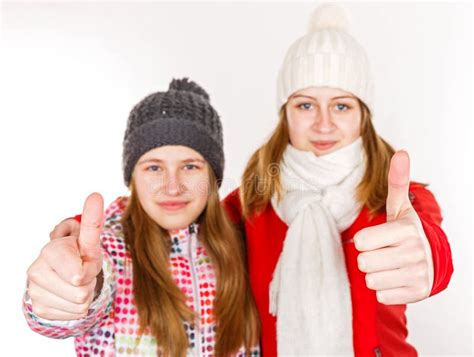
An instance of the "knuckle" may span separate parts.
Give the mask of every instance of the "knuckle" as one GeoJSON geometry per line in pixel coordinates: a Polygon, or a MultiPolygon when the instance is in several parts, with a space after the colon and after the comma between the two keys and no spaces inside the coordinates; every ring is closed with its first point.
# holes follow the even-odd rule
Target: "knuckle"
{"type": "Polygon", "coordinates": [[[101,222],[99,219],[95,219],[95,218],[85,222],[81,222],[81,227],[84,228],[92,230],[94,230],[94,231],[101,228],[101,222]]]}
{"type": "Polygon", "coordinates": [[[427,276],[427,269],[426,269],[421,265],[415,265],[406,270],[404,274],[404,281],[407,285],[408,286],[419,286],[420,284],[424,282],[427,276]]]}
{"type": "Polygon", "coordinates": [[[428,265],[426,264],[420,264],[417,270],[417,272],[416,276],[419,278],[424,278],[428,276],[428,265]]]}
{"type": "Polygon", "coordinates": [[[32,276],[32,275],[34,272],[34,264],[33,264],[29,266],[26,272],[26,273],[28,280],[30,280],[32,276]]]}
{"type": "Polygon", "coordinates": [[[47,317],[47,310],[44,306],[40,304],[36,304],[32,302],[32,310],[34,313],[35,314],[40,317],[45,318],[47,317]]]}
{"type": "Polygon", "coordinates": [[[88,289],[80,288],[79,288],[75,295],[75,299],[77,304],[83,304],[87,303],[89,297],[89,293],[88,289]]]}
{"type": "Polygon", "coordinates": [[[423,244],[419,234],[417,231],[410,234],[410,240],[409,240],[412,247],[417,248],[423,248],[423,244]]]}
{"type": "Polygon", "coordinates": [[[40,256],[46,259],[51,256],[53,249],[53,248],[55,244],[53,242],[55,241],[51,241],[43,247],[40,252],[40,256]]]}
{"type": "Polygon", "coordinates": [[[419,298],[426,298],[429,294],[429,289],[427,284],[422,284],[417,290],[417,294],[419,298]]]}
{"type": "Polygon", "coordinates": [[[87,303],[85,303],[78,305],[78,309],[76,311],[77,314],[82,315],[86,315],[88,312],[90,303],[89,305],[88,301],[87,303]]]}
{"type": "Polygon", "coordinates": [[[36,285],[32,284],[28,287],[28,292],[27,290],[28,295],[31,299],[32,302],[38,300],[39,296],[38,292],[36,288],[36,285]]]}
{"type": "Polygon", "coordinates": [[[73,286],[77,286],[78,287],[83,285],[84,283],[85,275],[84,277],[84,272],[80,271],[75,270],[77,271],[73,274],[72,273],[72,278],[71,282],[73,286]]]}
{"type": "Polygon", "coordinates": [[[39,270],[34,266],[33,265],[29,267],[27,271],[27,275],[28,281],[37,281],[41,274],[39,270]]]}
{"type": "Polygon", "coordinates": [[[401,275],[400,276],[401,281],[400,282],[401,284],[409,286],[412,285],[413,277],[413,273],[411,269],[402,269],[400,272],[401,275]]]}
{"type": "Polygon", "coordinates": [[[402,252],[405,257],[406,262],[410,265],[411,265],[412,270],[413,269],[419,265],[423,261],[425,257],[425,253],[423,248],[418,247],[414,248],[410,247],[406,247],[402,252]]]}
{"type": "Polygon", "coordinates": [[[424,261],[426,257],[424,249],[420,248],[418,248],[413,252],[413,256],[415,262],[420,262],[424,261]]]}

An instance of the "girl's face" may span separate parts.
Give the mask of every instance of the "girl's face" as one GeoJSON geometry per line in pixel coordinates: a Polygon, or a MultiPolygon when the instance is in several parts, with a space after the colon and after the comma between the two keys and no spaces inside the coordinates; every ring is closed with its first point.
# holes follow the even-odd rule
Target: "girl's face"
{"type": "Polygon", "coordinates": [[[165,229],[170,230],[185,228],[197,219],[206,206],[209,192],[209,165],[199,153],[189,147],[181,146],[163,146],[149,151],[140,158],[134,168],[133,176],[139,201],[147,214],[160,226],[165,229]]]}
{"type": "Polygon", "coordinates": [[[296,92],[290,97],[286,105],[286,114],[288,121],[290,141],[294,148],[305,151],[312,151],[315,155],[320,156],[330,153],[352,143],[360,136],[361,108],[358,99],[350,93],[339,89],[327,87],[310,87],[296,92]]]}

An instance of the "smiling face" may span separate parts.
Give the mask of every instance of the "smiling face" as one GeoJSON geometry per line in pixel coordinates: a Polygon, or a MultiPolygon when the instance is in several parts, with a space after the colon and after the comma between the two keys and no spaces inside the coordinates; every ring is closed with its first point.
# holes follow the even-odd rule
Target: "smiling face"
{"type": "Polygon", "coordinates": [[[167,230],[181,229],[196,221],[206,206],[208,198],[209,186],[209,165],[199,153],[192,149],[184,146],[163,146],[148,151],[140,158],[135,166],[132,176],[140,203],[145,211],[158,225],[167,230]]]}
{"type": "Polygon", "coordinates": [[[358,99],[350,93],[339,89],[327,87],[310,87],[296,92],[288,99],[285,110],[288,122],[290,141],[294,148],[305,151],[312,151],[315,155],[320,156],[333,152],[352,143],[360,136],[361,116],[362,110],[358,99]]]}

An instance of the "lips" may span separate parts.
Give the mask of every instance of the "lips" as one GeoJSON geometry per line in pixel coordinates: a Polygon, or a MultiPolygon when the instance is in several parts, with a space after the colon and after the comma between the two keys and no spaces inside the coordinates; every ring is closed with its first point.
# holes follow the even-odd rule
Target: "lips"
{"type": "Polygon", "coordinates": [[[164,201],[164,202],[157,203],[160,207],[168,211],[177,211],[185,207],[188,203],[189,202],[183,201],[164,201]]]}
{"type": "Polygon", "coordinates": [[[335,146],[337,142],[338,141],[328,140],[319,140],[317,141],[313,141],[311,142],[314,147],[318,150],[323,151],[328,150],[335,146]]]}

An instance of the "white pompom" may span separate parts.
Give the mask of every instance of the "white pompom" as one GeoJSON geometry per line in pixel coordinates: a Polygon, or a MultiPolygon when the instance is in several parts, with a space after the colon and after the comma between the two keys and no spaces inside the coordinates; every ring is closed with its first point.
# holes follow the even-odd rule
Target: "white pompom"
{"type": "Polygon", "coordinates": [[[320,30],[326,29],[330,29],[344,31],[348,32],[349,24],[349,18],[347,12],[344,8],[340,6],[335,4],[328,3],[320,6],[315,10],[311,17],[308,30],[308,33],[316,32],[320,30]]]}

